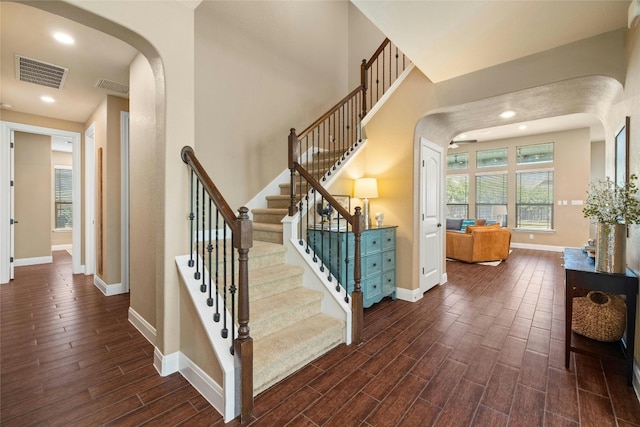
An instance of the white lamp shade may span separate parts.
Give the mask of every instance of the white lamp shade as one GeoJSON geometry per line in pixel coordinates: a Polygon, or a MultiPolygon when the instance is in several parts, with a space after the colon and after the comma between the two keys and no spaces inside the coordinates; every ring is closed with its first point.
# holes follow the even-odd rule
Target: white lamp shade
{"type": "Polygon", "coordinates": [[[377,182],[375,178],[361,178],[355,180],[354,187],[354,197],[363,199],[366,198],[377,198],[378,196],[377,182]]]}
{"type": "Polygon", "coordinates": [[[507,207],[502,205],[500,206],[495,206],[492,208],[492,212],[494,216],[506,215],[507,213],[507,207]]]}

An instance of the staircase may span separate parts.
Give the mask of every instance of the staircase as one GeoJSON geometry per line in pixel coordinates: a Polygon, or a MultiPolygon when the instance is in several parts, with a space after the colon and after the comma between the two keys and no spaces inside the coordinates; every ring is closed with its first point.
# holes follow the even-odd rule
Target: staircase
{"type": "MultiPolygon", "coordinates": [[[[282,234],[283,228],[281,221],[288,213],[288,208],[291,200],[290,193],[291,183],[283,183],[279,185],[280,190],[280,194],[266,196],[267,208],[252,209],[253,219],[253,235],[255,240],[283,244],[282,234]]],[[[315,154],[311,162],[303,165],[315,176],[322,175],[330,169],[332,169],[334,164],[342,157],[344,153],[337,151],[326,151],[315,154]]],[[[298,177],[296,174],[296,190],[297,200],[299,200],[301,194],[306,194],[308,189],[305,181],[300,188],[298,177]]]]}
{"type": "Polygon", "coordinates": [[[251,252],[250,269],[251,334],[254,341],[254,396],[344,341],[345,322],[321,313],[322,294],[303,287],[303,268],[285,264],[285,246],[278,244],[255,241],[251,252]]]}
{"type": "MultiPolygon", "coordinates": [[[[300,267],[285,264],[285,248],[283,244],[283,227],[280,221],[287,215],[290,201],[290,183],[280,184],[280,194],[267,196],[267,208],[252,209],[254,245],[249,263],[250,272],[251,335],[254,341],[254,396],[310,362],[345,340],[345,323],[321,312],[322,293],[304,288],[302,278],[304,270],[300,267]]],[[[343,154],[338,152],[318,153],[307,167],[312,170],[328,169],[343,154]]],[[[305,194],[308,190],[297,185],[296,194],[305,194]]]]}

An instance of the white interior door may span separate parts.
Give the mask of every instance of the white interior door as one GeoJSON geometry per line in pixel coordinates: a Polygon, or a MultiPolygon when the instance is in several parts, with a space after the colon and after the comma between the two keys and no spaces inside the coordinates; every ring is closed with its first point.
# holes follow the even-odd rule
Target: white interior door
{"type": "Polygon", "coordinates": [[[424,293],[440,282],[442,263],[442,237],[443,233],[442,220],[442,202],[441,198],[442,180],[441,166],[442,160],[442,148],[422,138],[421,143],[420,176],[420,278],[420,291],[424,293]]]}

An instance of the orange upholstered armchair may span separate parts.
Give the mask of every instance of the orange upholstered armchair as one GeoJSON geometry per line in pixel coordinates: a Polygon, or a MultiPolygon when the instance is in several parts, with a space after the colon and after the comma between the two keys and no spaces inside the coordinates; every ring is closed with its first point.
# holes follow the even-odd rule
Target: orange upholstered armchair
{"type": "Polygon", "coordinates": [[[487,226],[468,226],[464,232],[446,231],[446,257],[471,263],[476,262],[503,260],[508,259],[510,246],[511,234],[509,230],[496,225],[487,226]]]}

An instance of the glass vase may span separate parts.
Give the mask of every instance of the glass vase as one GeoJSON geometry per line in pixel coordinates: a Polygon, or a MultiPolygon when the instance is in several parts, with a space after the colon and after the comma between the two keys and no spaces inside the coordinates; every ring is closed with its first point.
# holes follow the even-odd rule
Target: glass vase
{"type": "Polygon", "coordinates": [[[626,229],[626,224],[614,224],[598,223],[597,230],[596,252],[595,267],[596,271],[615,274],[626,274],[626,240],[627,236],[626,229]]]}

